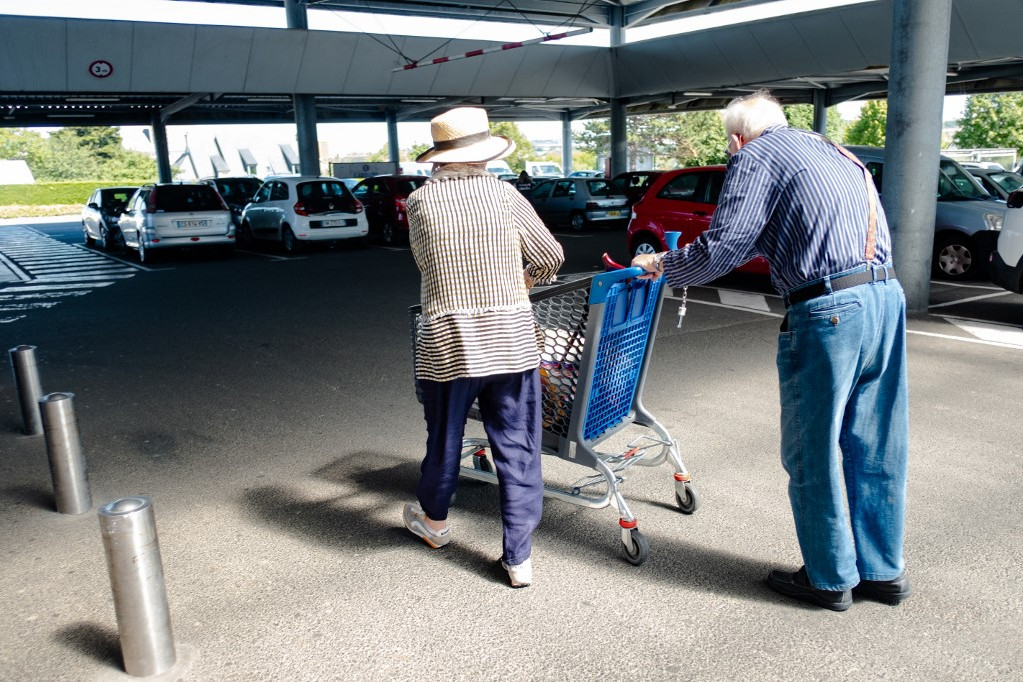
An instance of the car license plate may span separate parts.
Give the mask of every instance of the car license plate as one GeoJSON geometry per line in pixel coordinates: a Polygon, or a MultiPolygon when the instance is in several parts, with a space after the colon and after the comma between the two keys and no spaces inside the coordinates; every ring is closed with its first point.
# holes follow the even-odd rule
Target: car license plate
{"type": "Polygon", "coordinates": [[[610,210],[605,213],[609,217],[619,217],[620,215],[620,211],[618,210],[610,210]]]}
{"type": "Polygon", "coordinates": [[[321,221],[321,226],[324,227],[349,226],[349,219],[335,219],[333,220],[325,220],[321,221]]]}
{"type": "Polygon", "coordinates": [[[195,219],[193,220],[181,220],[177,221],[177,226],[180,228],[192,228],[209,227],[209,221],[204,219],[195,219]]]}

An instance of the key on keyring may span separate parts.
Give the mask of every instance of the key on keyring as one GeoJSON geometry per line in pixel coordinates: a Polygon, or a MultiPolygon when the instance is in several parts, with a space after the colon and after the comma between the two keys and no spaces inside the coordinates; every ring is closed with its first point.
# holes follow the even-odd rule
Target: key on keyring
{"type": "Polygon", "coordinates": [[[686,314],[686,306],[687,305],[683,304],[679,306],[678,313],[678,317],[677,328],[681,328],[682,322],[686,314]]]}

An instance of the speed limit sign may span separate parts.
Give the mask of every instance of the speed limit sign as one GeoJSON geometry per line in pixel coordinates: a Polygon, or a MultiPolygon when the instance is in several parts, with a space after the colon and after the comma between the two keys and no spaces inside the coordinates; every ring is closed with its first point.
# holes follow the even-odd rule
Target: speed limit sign
{"type": "Polygon", "coordinates": [[[106,78],[113,74],[113,68],[112,64],[104,60],[95,60],[89,66],[89,73],[96,78],[106,78]]]}

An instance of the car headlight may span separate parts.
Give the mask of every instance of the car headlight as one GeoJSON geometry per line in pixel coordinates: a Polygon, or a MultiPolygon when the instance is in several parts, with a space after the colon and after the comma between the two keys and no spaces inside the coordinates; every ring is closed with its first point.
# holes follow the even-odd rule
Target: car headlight
{"type": "Polygon", "coordinates": [[[1003,224],[1004,218],[1003,214],[987,213],[983,215],[988,230],[1001,230],[1003,224]]]}

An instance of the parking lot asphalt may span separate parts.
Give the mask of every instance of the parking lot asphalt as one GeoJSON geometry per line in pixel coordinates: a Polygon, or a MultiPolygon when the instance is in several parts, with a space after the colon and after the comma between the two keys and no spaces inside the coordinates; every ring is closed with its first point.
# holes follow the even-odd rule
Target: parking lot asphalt
{"type": "MultiPolygon", "coordinates": [[[[547,500],[534,543],[534,586],[512,591],[498,565],[500,533],[496,487],[463,479],[451,515],[453,541],[434,551],[403,530],[399,510],[414,494],[425,431],[411,376],[408,307],[418,302],[418,274],[407,248],[337,248],[288,259],[269,249],[236,253],[233,257],[179,256],[145,269],[83,249],[73,223],[8,221],[0,230],[0,331],[3,348],[35,344],[44,392],[72,391],[94,505],[77,517],[56,513],[44,440],[20,434],[20,411],[10,371],[0,374],[0,678],[15,680],[130,680],[121,668],[116,621],[95,509],[111,500],[141,493],[153,497],[179,664],[165,679],[202,680],[446,679],[781,680],[986,680],[1023,678],[1023,560],[1020,383],[1023,372],[1023,299],[983,284],[932,287],[932,312],[909,320],[911,448],[906,556],[915,595],[897,608],[859,600],[844,614],[819,610],[779,597],[762,583],[769,569],[800,565],[778,448],[778,392],[774,361],[780,302],[762,282],[733,278],[689,290],[684,324],[676,328],[677,291],[664,305],[643,401],[678,441],[703,503],[691,517],[677,512],[670,468],[632,468],[622,489],[651,545],[649,561],[637,568],[623,560],[616,513],[547,500]]],[[[621,233],[558,234],[569,256],[565,273],[596,271],[603,250],[623,260],[621,233]]],[[[549,481],[569,481],[590,471],[555,458],[543,459],[549,481]]],[[[635,426],[601,444],[602,451],[621,451],[642,430],[635,426]]]]}

